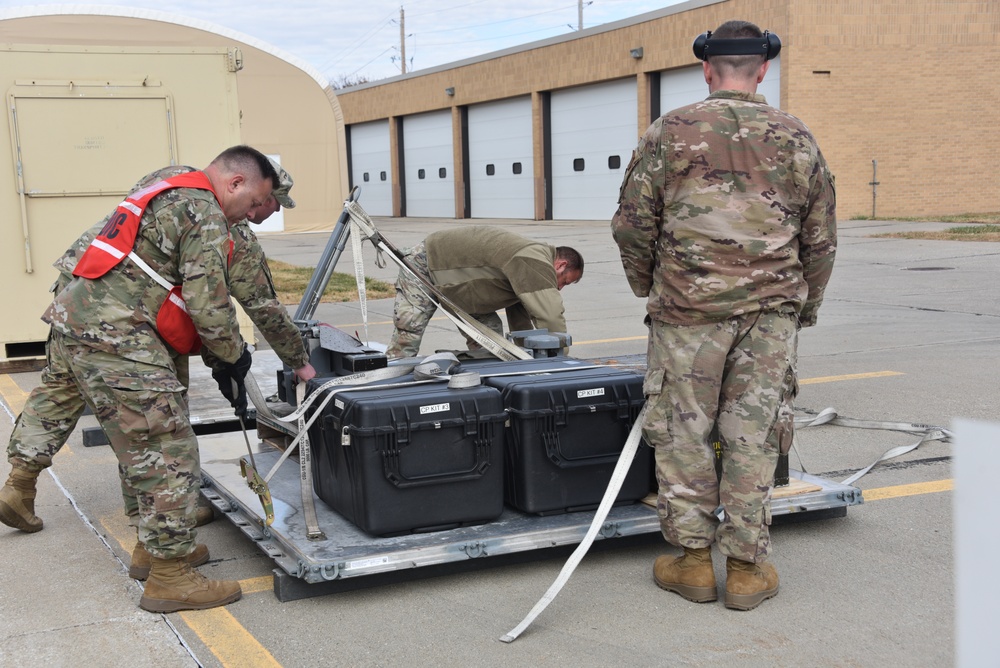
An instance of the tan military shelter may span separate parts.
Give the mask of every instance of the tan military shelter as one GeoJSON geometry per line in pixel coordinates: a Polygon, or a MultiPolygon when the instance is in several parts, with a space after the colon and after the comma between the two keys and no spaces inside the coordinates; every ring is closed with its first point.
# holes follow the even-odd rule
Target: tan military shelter
{"type": "Polygon", "coordinates": [[[84,231],[110,211],[142,175],[170,163],[203,167],[225,147],[245,142],[276,158],[294,177],[295,208],[272,217],[264,226],[291,231],[332,230],[347,190],[344,126],[339,104],[325,80],[310,67],[258,40],[212,25],[158,12],[75,5],[0,10],[0,83],[6,97],[5,132],[0,133],[0,151],[9,157],[0,161],[0,224],[5,242],[0,249],[0,277],[4,284],[4,322],[0,324],[0,362],[41,355],[47,327],[38,319],[50,300],[48,290],[56,275],[51,263],[84,231]]]}
{"type": "Polygon", "coordinates": [[[347,187],[346,160],[343,119],[339,104],[324,77],[308,64],[260,40],[217,25],[167,13],[121,7],[78,5],[52,5],[0,10],[0,43],[19,44],[136,47],[237,47],[242,55],[242,69],[237,73],[241,140],[270,155],[276,155],[294,177],[296,209],[283,212],[285,231],[307,231],[331,229],[341,210],[347,187]]]}

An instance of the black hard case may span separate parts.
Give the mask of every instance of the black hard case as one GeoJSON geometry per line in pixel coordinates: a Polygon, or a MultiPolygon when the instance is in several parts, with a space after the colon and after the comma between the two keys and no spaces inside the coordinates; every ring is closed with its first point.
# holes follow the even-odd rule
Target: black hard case
{"type": "MultiPolygon", "coordinates": [[[[314,489],[318,497],[366,532],[376,535],[390,535],[439,530],[492,521],[503,512],[503,490],[504,412],[499,390],[485,386],[463,389],[449,389],[444,382],[410,387],[346,390],[336,394],[310,429],[314,489]]],[[[313,379],[308,387],[310,393],[327,379],[313,379]]]]}
{"type": "MultiPolygon", "coordinates": [[[[574,358],[557,357],[513,362],[464,362],[460,370],[480,372],[485,384],[500,390],[509,416],[505,466],[505,501],[523,512],[545,515],[590,509],[599,505],[633,424],[644,403],[643,377],[635,372],[610,367],[586,368],[591,364],[574,358]],[[521,371],[535,375],[490,375],[521,371]],[[537,373],[546,369],[554,370],[550,373],[537,373]]],[[[621,504],[643,499],[649,492],[653,468],[653,450],[642,443],[615,502],[621,504]]]]}

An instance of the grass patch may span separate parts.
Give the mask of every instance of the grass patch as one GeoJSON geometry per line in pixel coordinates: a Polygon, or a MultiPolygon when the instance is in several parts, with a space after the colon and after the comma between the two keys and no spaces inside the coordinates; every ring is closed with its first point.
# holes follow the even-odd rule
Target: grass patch
{"type": "Polygon", "coordinates": [[[993,242],[1000,242],[1000,224],[974,224],[954,227],[939,231],[912,231],[871,235],[877,238],[895,238],[929,240],[966,241],[993,242]]]}
{"type": "Polygon", "coordinates": [[[961,224],[1000,224],[1000,212],[992,212],[988,213],[976,213],[926,217],[872,217],[863,215],[852,217],[851,220],[873,220],[896,221],[919,222],[939,222],[961,224]]]}
{"type": "MultiPolygon", "coordinates": [[[[303,295],[315,268],[297,266],[276,260],[267,260],[278,299],[283,304],[299,304],[303,295]]],[[[358,300],[356,281],[354,275],[334,272],[322,297],[320,302],[346,302],[358,300]]],[[[368,299],[378,299],[395,296],[395,287],[383,281],[365,277],[366,295],[368,299]]]]}

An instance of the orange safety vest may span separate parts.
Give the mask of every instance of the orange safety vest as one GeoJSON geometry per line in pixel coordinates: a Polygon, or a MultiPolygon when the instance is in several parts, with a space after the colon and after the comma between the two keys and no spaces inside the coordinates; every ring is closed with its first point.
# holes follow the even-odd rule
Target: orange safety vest
{"type": "MultiPolygon", "coordinates": [[[[131,256],[134,262],[155,280],[168,289],[168,293],[156,316],[156,330],[163,339],[181,355],[199,352],[201,341],[181,294],[182,286],[172,286],[135,255],[133,250],[141,218],[150,201],[159,194],[167,190],[177,188],[195,188],[215,193],[209,180],[203,172],[192,171],[159,181],[128,196],[117,208],[105,226],[88,247],[74,269],[73,276],[95,279],[104,275],[116,266],[127,256],[131,256]]],[[[234,243],[230,237],[229,260],[231,261],[234,243]]]]}

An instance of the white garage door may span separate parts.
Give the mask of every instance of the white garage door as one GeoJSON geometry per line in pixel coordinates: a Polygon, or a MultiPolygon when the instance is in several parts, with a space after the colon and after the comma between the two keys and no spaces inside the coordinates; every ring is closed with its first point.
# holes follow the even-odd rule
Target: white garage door
{"type": "Polygon", "coordinates": [[[404,117],[403,122],[403,150],[404,154],[406,215],[417,217],[454,217],[456,212],[454,194],[452,118],[450,110],[404,117]]]}
{"type": "MultiPolygon", "coordinates": [[[[664,114],[674,109],[701,101],[710,94],[704,78],[703,68],[701,64],[661,73],[660,88],[660,113],[664,114]]],[[[769,105],[775,107],[780,107],[780,56],[772,60],[765,78],[758,86],[758,93],[764,95],[769,105]]]]}
{"type": "Polygon", "coordinates": [[[392,189],[389,120],[350,125],[350,137],[352,165],[351,169],[352,185],[360,188],[360,204],[371,215],[392,216],[392,189]]]}
{"type": "Polygon", "coordinates": [[[523,97],[470,106],[468,112],[469,173],[471,199],[471,217],[476,218],[505,218],[534,219],[531,97],[523,97]]]}
{"type": "Polygon", "coordinates": [[[551,142],[552,214],[554,219],[610,220],[617,207],[618,194],[624,172],[637,139],[637,99],[635,78],[553,92],[551,96],[551,142]]]}

